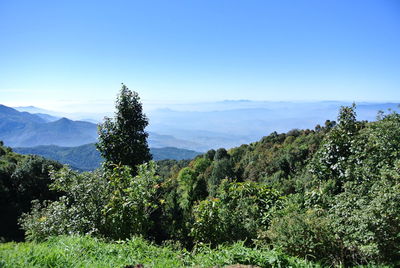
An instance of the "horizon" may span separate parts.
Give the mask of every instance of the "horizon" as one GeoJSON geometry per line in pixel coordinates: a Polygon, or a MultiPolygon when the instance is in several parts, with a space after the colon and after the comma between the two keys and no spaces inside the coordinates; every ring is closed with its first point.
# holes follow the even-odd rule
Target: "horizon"
{"type": "MultiPolygon", "coordinates": [[[[167,111],[165,110],[184,112],[184,111],[191,112],[211,112],[246,109],[267,108],[262,106],[248,107],[242,105],[244,104],[277,104],[281,103],[296,104],[316,104],[327,103],[343,105],[349,105],[353,103],[357,105],[370,104],[396,104],[400,105],[400,101],[357,101],[335,100],[302,100],[288,101],[252,100],[246,99],[230,100],[225,100],[202,102],[185,102],[155,103],[150,104],[142,101],[143,111],[146,113],[150,113],[160,111],[167,111]],[[224,104],[238,104],[243,106],[235,107],[216,107],[211,105],[222,105],[224,104]],[[199,107],[202,105],[210,105],[215,108],[206,107],[199,107]]],[[[94,110],[92,105],[89,110],[80,108],[87,107],[85,104],[79,105],[67,106],[63,109],[59,107],[53,106],[20,105],[15,105],[4,103],[0,103],[0,104],[17,110],[32,109],[44,110],[36,113],[42,113],[52,115],[67,116],[65,117],[76,115],[87,115],[89,120],[95,118],[90,118],[90,114],[96,116],[103,114],[106,116],[110,116],[115,110],[115,102],[111,103],[107,103],[107,109],[98,109],[94,110]],[[71,106],[75,108],[75,110],[70,110],[71,106]]],[[[104,107],[104,104],[97,107],[104,107]]],[[[29,112],[34,114],[35,112],[29,112]]]]}
{"type": "Polygon", "coordinates": [[[98,111],[111,110],[122,81],[131,89],[138,92],[144,106],[161,107],[175,103],[214,102],[230,99],[240,99],[299,102],[333,100],[352,102],[400,102],[400,35],[400,5],[395,1],[299,1],[294,3],[253,1],[249,2],[212,1],[184,3],[177,1],[145,3],[128,1],[105,2],[75,1],[60,3],[45,1],[0,2],[0,57],[3,63],[0,67],[0,101],[11,107],[32,105],[49,109],[73,110],[77,112],[94,110],[98,111]]]}

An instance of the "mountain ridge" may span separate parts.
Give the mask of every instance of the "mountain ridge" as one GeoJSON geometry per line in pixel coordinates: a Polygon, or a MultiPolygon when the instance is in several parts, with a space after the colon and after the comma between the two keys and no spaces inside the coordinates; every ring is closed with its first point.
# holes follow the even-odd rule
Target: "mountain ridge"
{"type": "MultiPolygon", "coordinates": [[[[34,114],[27,112],[21,112],[13,108],[4,105],[0,105],[0,138],[7,146],[14,147],[32,147],[42,145],[54,145],[64,147],[74,147],[96,142],[98,137],[97,130],[97,124],[81,120],[74,120],[64,117],[56,118],[55,116],[46,114],[34,114]]],[[[193,149],[197,151],[203,151],[206,149],[202,145],[192,141],[188,141],[174,136],[149,132],[149,145],[154,148],[173,147],[185,149],[193,149]]],[[[31,110],[44,110],[36,107],[27,107],[31,110]]]]}
{"type": "MultiPolygon", "coordinates": [[[[71,168],[82,171],[90,171],[99,167],[103,159],[93,143],[83,145],[74,147],[64,147],[53,145],[42,145],[34,147],[16,147],[12,148],[14,152],[27,155],[37,155],[69,165],[71,168]]],[[[201,153],[196,151],[183,149],[172,147],[166,147],[162,148],[150,148],[150,151],[155,161],[168,159],[175,160],[181,160],[192,159],[201,153]]]]}

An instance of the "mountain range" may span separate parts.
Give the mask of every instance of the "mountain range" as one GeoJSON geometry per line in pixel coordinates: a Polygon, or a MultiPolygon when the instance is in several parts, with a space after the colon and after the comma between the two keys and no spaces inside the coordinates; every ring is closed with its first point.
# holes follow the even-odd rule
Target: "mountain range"
{"type": "Polygon", "coordinates": [[[73,121],[66,118],[61,118],[55,121],[50,121],[37,114],[31,114],[27,112],[20,112],[12,108],[0,104],[0,138],[7,146],[14,147],[28,147],[40,145],[78,146],[96,141],[97,137],[97,126],[92,123],[81,121],[73,121]]]}
{"type": "MultiPolygon", "coordinates": [[[[312,129],[318,124],[324,124],[325,120],[336,120],[337,113],[341,106],[351,105],[351,102],[331,101],[307,102],[282,102],[241,100],[237,101],[228,100],[220,102],[178,104],[147,111],[150,123],[147,129],[149,133],[148,142],[151,148],[174,147],[204,152],[212,148],[216,149],[221,147],[230,148],[255,141],[274,131],[281,132],[286,132],[294,128],[303,129],[312,129]]],[[[81,114],[80,121],[74,121],[66,118],[75,114],[68,114],[46,110],[32,106],[24,107],[16,107],[21,113],[3,105],[0,109],[0,137],[8,146],[17,147],[30,147],[40,145],[77,146],[97,141],[96,124],[89,122],[82,122],[83,118],[90,118],[91,114],[81,114]]],[[[398,103],[385,103],[361,102],[357,105],[357,115],[359,120],[375,120],[378,110],[398,110],[398,103]]],[[[95,122],[106,114],[96,114],[92,119],[85,119],[95,122]]]]}
{"type": "MultiPolygon", "coordinates": [[[[39,155],[49,159],[55,160],[63,164],[68,164],[71,168],[82,171],[90,171],[99,167],[103,159],[93,143],[74,147],[63,147],[52,145],[44,145],[33,147],[18,147],[12,148],[16,153],[39,155]]],[[[188,159],[192,159],[201,153],[198,152],[171,147],[166,147],[164,148],[150,148],[150,151],[155,161],[167,159],[179,160],[188,159]]]]}
{"type": "MultiPolygon", "coordinates": [[[[98,137],[97,130],[97,124],[84,121],[75,121],[64,117],[60,118],[56,116],[40,113],[36,113],[22,112],[7,106],[0,105],[0,138],[7,146],[14,147],[32,147],[42,145],[53,145],[65,147],[73,147],[96,142],[98,137]]],[[[148,142],[150,147],[158,148],[173,147],[203,151],[205,147],[193,141],[182,140],[170,135],[161,135],[150,131],[148,142]]],[[[24,108],[27,110],[37,111],[34,106],[28,109],[24,108]]]]}
{"type": "MultiPolygon", "coordinates": [[[[8,106],[0,105],[0,140],[4,142],[7,146],[13,147],[16,152],[23,154],[34,154],[58,161],[61,163],[70,165],[72,168],[83,171],[95,170],[103,160],[93,144],[97,139],[97,125],[89,122],[71,120],[65,117],[59,118],[55,116],[42,113],[37,113],[21,112],[8,106]]],[[[179,148],[175,148],[174,146],[196,147],[196,143],[180,140],[172,136],[151,133],[149,139],[149,145],[156,147],[150,149],[154,160],[175,159],[173,160],[192,159],[201,152],[179,148]]],[[[34,106],[30,109],[36,110],[34,106]]]]}
{"type": "MultiPolygon", "coordinates": [[[[253,142],[273,132],[283,133],[295,128],[300,129],[313,129],[318,124],[323,125],[326,120],[335,120],[341,106],[350,106],[352,102],[331,101],[309,102],[282,102],[241,100],[185,105],[177,105],[171,108],[154,110],[147,113],[150,119],[149,131],[169,135],[181,140],[194,141],[207,149],[223,147],[230,148],[253,142]]],[[[358,120],[375,121],[378,111],[398,110],[398,103],[383,103],[359,102],[356,109],[358,120]]]]}

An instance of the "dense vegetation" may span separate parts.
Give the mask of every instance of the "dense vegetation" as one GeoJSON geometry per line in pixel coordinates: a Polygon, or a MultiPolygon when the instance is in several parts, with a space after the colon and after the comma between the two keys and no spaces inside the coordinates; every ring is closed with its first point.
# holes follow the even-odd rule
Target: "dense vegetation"
{"type": "MultiPolygon", "coordinates": [[[[355,106],[341,108],[337,122],[329,121],[313,130],[293,130],[283,134],[273,133],[257,142],[228,150],[222,149],[212,150],[189,161],[163,161],[156,164],[151,162],[140,165],[135,168],[114,164],[94,172],[79,173],[66,168],[52,171],[49,189],[57,194],[58,199],[33,197],[29,199],[40,199],[34,202],[30,212],[22,215],[20,222],[28,241],[47,241],[42,247],[57,246],[61,239],[76,239],[70,243],[95,243],[88,238],[50,238],[59,235],[89,235],[110,241],[126,241],[139,236],[156,243],[171,243],[177,247],[195,251],[204,244],[217,249],[221,244],[237,246],[237,241],[243,241],[242,256],[254,256],[238,260],[234,258],[224,262],[209,257],[214,261],[197,261],[176,256],[186,251],[179,248],[169,259],[179,261],[175,265],[214,264],[240,262],[269,267],[255,260],[263,254],[274,254],[266,248],[326,265],[383,265],[398,266],[400,258],[400,115],[395,112],[387,114],[380,113],[374,122],[356,121],[355,106]],[[258,248],[255,252],[248,248],[258,248]]],[[[29,248],[33,244],[3,246],[2,252],[14,260],[24,246],[29,248]]],[[[126,250],[115,244],[102,244],[105,250],[111,250],[117,253],[126,250]]],[[[16,155],[6,148],[4,155],[16,155]]],[[[140,258],[132,257],[137,262],[142,262],[140,258]]],[[[71,260],[58,260],[69,264],[71,260]]],[[[87,262],[95,261],[88,256],[87,262]]],[[[147,260],[145,264],[156,265],[147,260]]]]}
{"type": "Polygon", "coordinates": [[[30,212],[31,206],[31,200],[38,200],[39,203],[45,200],[56,200],[61,194],[51,190],[48,186],[51,182],[49,172],[51,170],[58,171],[62,165],[54,161],[49,160],[36,156],[25,156],[14,153],[10,148],[4,146],[0,140],[0,213],[1,217],[0,226],[0,240],[22,240],[25,234],[18,228],[17,221],[22,213],[30,212]]]}

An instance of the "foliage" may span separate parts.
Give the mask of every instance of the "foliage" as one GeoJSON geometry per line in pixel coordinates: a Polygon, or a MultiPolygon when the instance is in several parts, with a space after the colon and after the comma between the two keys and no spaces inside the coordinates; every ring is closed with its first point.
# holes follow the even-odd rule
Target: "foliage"
{"type": "Polygon", "coordinates": [[[259,232],[267,229],[270,221],[270,212],[279,199],[279,194],[268,186],[264,186],[253,182],[231,183],[225,180],[220,186],[216,194],[215,198],[210,198],[200,202],[194,209],[193,213],[195,220],[191,231],[191,235],[195,241],[209,243],[216,245],[225,242],[232,242],[242,240],[246,240],[250,243],[252,239],[256,239],[259,232]]]}
{"type": "Polygon", "coordinates": [[[233,170],[233,166],[229,155],[225,156],[227,157],[219,158],[213,158],[215,159],[212,164],[212,170],[210,175],[208,178],[208,190],[211,196],[214,196],[218,187],[224,179],[228,179],[232,180],[234,176],[233,170]]]}
{"type": "Polygon", "coordinates": [[[0,267],[79,267],[127,267],[142,264],[146,267],[222,267],[228,265],[239,264],[255,265],[259,267],[322,267],[319,265],[296,258],[291,257],[279,252],[263,248],[257,249],[247,248],[241,243],[237,243],[230,246],[220,246],[214,249],[204,245],[200,245],[191,252],[184,249],[177,248],[172,245],[156,246],[141,238],[137,238],[111,243],[107,243],[102,240],[89,237],[70,236],[68,237],[53,237],[42,243],[14,243],[0,244],[0,267]]]}
{"type": "Polygon", "coordinates": [[[380,120],[375,122],[371,122],[368,126],[359,131],[357,138],[355,139],[351,154],[348,159],[348,166],[347,173],[351,180],[364,181],[376,181],[380,179],[383,170],[392,170],[395,166],[396,161],[398,161],[400,157],[400,114],[393,112],[387,115],[381,114],[380,120]]]}
{"type": "Polygon", "coordinates": [[[332,231],[331,224],[326,212],[321,209],[302,209],[299,204],[287,202],[285,208],[274,216],[268,231],[265,236],[271,244],[285,252],[293,256],[297,256],[306,259],[317,260],[321,262],[339,264],[341,263],[341,249],[340,244],[336,241],[334,233],[332,231]]]}
{"type": "Polygon", "coordinates": [[[53,169],[60,169],[61,165],[54,161],[47,160],[41,157],[33,156],[24,156],[13,153],[11,149],[2,145],[2,142],[0,145],[0,214],[1,218],[0,225],[0,238],[7,240],[22,240],[24,235],[22,231],[18,228],[17,221],[23,212],[28,212],[31,208],[31,201],[37,199],[41,201],[48,200],[53,200],[57,198],[58,193],[49,189],[48,186],[51,182],[49,174],[49,171],[53,169]]]}
{"type": "Polygon", "coordinates": [[[157,161],[157,174],[163,178],[167,178],[176,177],[180,170],[185,167],[190,163],[190,160],[182,160],[164,159],[166,160],[161,160],[157,161]]]}
{"type": "Polygon", "coordinates": [[[190,210],[193,205],[196,201],[204,199],[207,195],[206,184],[203,178],[198,176],[199,172],[188,167],[182,169],[179,173],[177,178],[178,182],[178,193],[180,197],[179,202],[180,207],[184,210],[190,210]]]}
{"type": "Polygon", "coordinates": [[[237,180],[241,181],[246,180],[258,181],[266,183],[287,194],[298,192],[303,192],[305,183],[299,179],[305,171],[305,168],[309,160],[317,150],[327,130],[317,132],[310,130],[292,130],[285,134],[278,134],[275,132],[248,146],[244,145],[230,150],[232,156],[234,168],[237,180]]]}
{"type": "Polygon", "coordinates": [[[111,192],[110,200],[105,207],[105,216],[107,228],[107,236],[114,239],[125,239],[135,235],[146,235],[152,226],[152,222],[150,219],[151,214],[158,208],[158,195],[161,181],[160,177],[156,175],[156,170],[154,161],[149,163],[138,166],[138,173],[135,177],[131,177],[132,171],[128,166],[120,167],[115,167],[113,171],[107,175],[111,192]]]}
{"type": "Polygon", "coordinates": [[[332,190],[334,194],[342,191],[343,184],[350,179],[347,170],[349,158],[352,154],[355,140],[360,129],[364,128],[364,123],[356,121],[355,103],[350,107],[342,107],[339,113],[338,120],[339,123],[329,133],[311,163],[311,171],[317,179],[326,181],[331,180],[335,180],[335,186],[332,190]]]}
{"type": "Polygon", "coordinates": [[[104,123],[98,126],[99,142],[95,145],[103,158],[110,164],[125,165],[130,166],[134,174],[136,171],[136,166],[142,164],[151,160],[151,156],[147,142],[148,133],[144,130],[148,124],[148,120],[142,110],[142,105],[139,97],[137,93],[128,89],[123,83],[116,102],[116,110],[114,118],[105,118],[104,123]]]}
{"type": "Polygon", "coordinates": [[[344,192],[335,197],[335,203],[331,210],[332,224],[336,234],[340,237],[350,254],[347,254],[348,262],[353,263],[359,262],[364,263],[373,261],[375,263],[400,264],[400,194],[399,173],[397,173],[397,183],[393,182],[393,177],[381,180],[376,183],[371,187],[354,183],[346,183],[344,192]]]}
{"type": "MultiPolygon", "coordinates": [[[[22,222],[29,239],[43,240],[57,234],[89,234],[114,240],[139,236],[176,247],[180,245],[194,252],[182,251],[179,265],[194,265],[193,259],[184,259],[188,256],[204,256],[210,261],[201,261],[202,265],[224,265],[232,261],[269,267],[271,261],[263,261],[258,257],[269,258],[260,247],[267,247],[282,251],[289,255],[320,262],[327,266],[382,265],[400,266],[400,242],[400,115],[394,112],[388,114],[380,113],[376,122],[361,122],[356,120],[355,106],[341,108],[337,122],[326,121],[324,127],[319,125],[313,130],[294,130],[279,134],[275,132],[254,143],[227,150],[223,149],[212,150],[190,161],[161,161],[158,168],[152,162],[135,168],[107,163],[107,169],[94,173],[76,173],[66,169],[52,173],[54,181],[51,188],[64,196],[54,201],[43,202],[48,180],[46,167],[42,178],[34,161],[13,153],[5,147],[0,147],[0,174],[5,178],[0,181],[0,190],[6,199],[19,190],[21,197],[36,192],[30,189],[44,189],[35,195],[42,200],[35,202],[32,212],[24,216],[22,222]],[[243,244],[258,247],[252,251],[243,248],[243,244]],[[16,185],[11,184],[12,180],[10,174],[14,174],[16,185]],[[219,252],[211,257],[208,252],[219,252]],[[32,168],[25,168],[24,161],[32,168]],[[30,172],[36,176],[30,178],[30,172]]],[[[19,199],[7,206],[4,198],[1,209],[8,216],[14,206],[19,206],[19,199]]],[[[289,265],[284,257],[280,265],[285,266],[289,265]]]]}
{"type": "MultiPolygon", "coordinates": [[[[395,264],[399,257],[398,239],[400,234],[399,207],[399,182],[400,118],[398,114],[394,112],[388,115],[381,115],[378,121],[370,123],[355,121],[354,106],[342,109],[339,118],[339,124],[331,130],[310,163],[310,167],[312,174],[316,180],[310,184],[314,186],[304,193],[303,212],[293,212],[303,218],[302,222],[306,222],[308,210],[324,211],[321,218],[325,221],[327,230],[334,236],[335,240],[329,239],[322,244],[326,247],[335,242],[340,249],[336,257],[331,258],[332,262],[348,264],[361,263],[380,263],[395,264]]],[[[273,244],[285,247],[288,240],[292,245],[287,245],[285,251],[288,252],[294,249],[298,249],[307,244],[305,239],[298,239],[300,231],[294,231],[289,235],[284,234],[299,224],[293,223],[286,226],[287,222],[296,217],[291,213],[286,214],[275,217],[270,231],[275,232],[273,244]]],[[[291,251],[298,256],[304,256],[304,253],[291,251]]],[[[310,245],[306,248],[312,252],[315,247],[310,245]]],[[[319,238],[325,237],[321,234],[319,238]]]]}
{"type": "Polygon", "coordinates": [[[29,214],[24,214],[21,219],[21,225],[25,232],[27,239],[41,241],[52,235],[71,234],[94,234],[101,235],[106,233],[104,219],[102,211],[110,198],[110,191],[108,182],[100,172],[90,173],[78,173],[64,167],[61,171],[52,173],[53,182],[50,188],[63,192],[63,196],[56,201],[40,203],[39,201],[35,201],[32,210],[29,214]]]}
{"type": "Polygon", "coordinates": [[[208,195],[206,181],[204,174],[205,170],[208,169],[211,162],[208,158],[198,157],[190,163],[189,166],[182,168],[176,175],[168,179],[163,183],[161,191],[163,192],[162,200],[162,205],[158,211],[159,217],[157,220],[158,230],[162,230],[162,236],[166,239],[175,239],[180,241],[186,246],[192,246],[191,239],[188,238],[191,222],[193,221],[192,210],[193,206],[199,201],[205,199],[208,195]]]}
{"type": "Polygon", "coordinates": [[[132,177],[130,168],[126,166],[122,167],[115,167],[113,171],[89,173],[78,173],[66,168],[53,174],[53,181],[52,188],[65,193],[59,200],[52,202],[47,202],[41,205],[36,201],[31,213],[22,215],[21,224],[25,232],[28,240],[43,240],[51,235],[72,234],[91,234],[116,239],[124,239],[136,235],[146,235],[151,226],[150,215],[157,206],[157,193],[160,181],[159,177],[155,175],[155,162],[138,166],[138,176],[132,177]]]}

